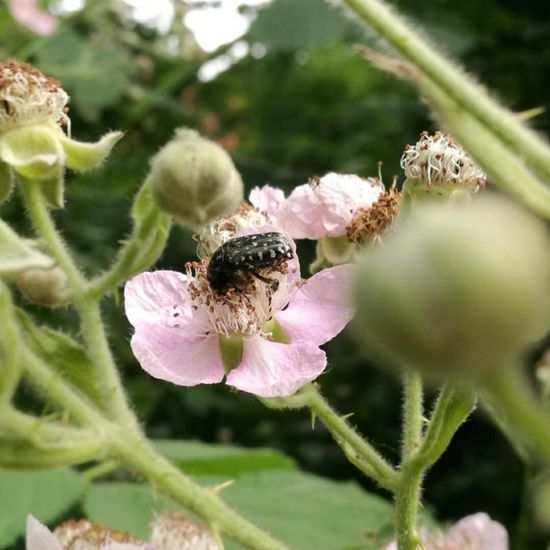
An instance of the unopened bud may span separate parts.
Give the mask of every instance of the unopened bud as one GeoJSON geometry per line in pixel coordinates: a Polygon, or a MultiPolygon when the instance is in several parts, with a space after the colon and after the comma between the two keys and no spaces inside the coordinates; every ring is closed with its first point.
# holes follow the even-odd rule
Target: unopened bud
{"type": "Polygon", "coordinates": [[[15,279],[16,285],[24,296],[32,303],[53,307],[63,305],[67,303],[70,293],[67,283],[67,278],[64,272],[58,267],[53,267],[48,269],[32,268],[18,273],[15,279]]]}
{"type": "Polygon", "coordinates": [[[499,198],[489,196],[464,204],[447,205],[435,203],[427,204],[412,212],[387,236],[382,245],[364,251],[356,292],[358,303],[356,328],[370,349],[389,362],[398,365],[410,365],[434,374],[480,375],[499,365],[513,363],[528,346],[544,336],[550,325],[550,239],[543,223],[531,214],[499,198]]]}
{"type": "Polygon", "coordinates": [[[148,178],[151,183],[154,197],[159,207],[172,215],[181,224],[197,229],[216,218],[235,211],[243,199],[243,182],[228,153],[217,144],[200,136],[196,131],[188,129],[178,129],[173,139],[155,155],[151,163],[151,170],[148,178]]]}

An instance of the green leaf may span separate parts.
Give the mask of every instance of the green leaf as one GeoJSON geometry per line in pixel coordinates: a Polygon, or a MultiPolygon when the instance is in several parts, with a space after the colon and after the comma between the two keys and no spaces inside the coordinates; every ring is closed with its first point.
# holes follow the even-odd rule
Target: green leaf
{"type": "Polygon", "coordinates": [[[167,458],[178,465],[187,474],[201,474],[224,475],[234,477],[250,472],[269,470],[294,470],[296,466],[294,461],[289,457],[273,449],[249,449],[226,445],[213,445],[197,442],[169,440],[156,440],[155,448],[167,458]]]}
{"type": "Polygon", "coordinates": [[[263,43],[270,51],[294,51],[307,48],[314,48],[349,33],[352,25],[341,13],[322,0],[301,0],[297,2],[293,0],[276,0],[260,11],[257,17],[251,26],[247,38],[252,42],[256,41],[263,43]]]}
{"type": "Polygon", "coordinates": [[[102,402],[101,392],[95,376],[95,370],[83,347],[64,332],[57,331],[46,326],[36,326],[32,320],[23,310],[18,310],[20,324],[23,330],[25,338],[32,351],[55,369],[66,380],[80,389],[95,402],[102,402]]]}
{"type": "Polygon", "coordinates": [[[46,470],[25,472],[0,469],[0,547],[5,548],[25,532],[25,525],[27,514],[31,514],[44,523],[49,523],[59,518],[65,511],[82,497],[86,483],[79,474],[69,468],[59,468],[46,470]]]}
{"type": "MultiPolygon", "coordinates": [[[[289,470],[285,471],[267,471],[244,474],[222,492],[222,498],[251,521],[286,543],[294,550],[378,550],[391,535],[393,509],[390,503],[361,489],[354,483],[333,481],[309,474],[289,470]]],[[[150,487],[120,482],[96,484],[85,499],[84,510],[90,520],[103,522],[114,528],[131,532],[140,538],[147,539],[149,535],[148,528],[153,511],[175,506],[168,498],[154,498],[150,487]]],[[[212,485],[223,482],[226,478],[215,476],[196,476],[195,480],[204,485],[212,485]]],[[[226,550],[241,548],[238,544],[226,540],[226,550]]]]}
{"type": "Polygon", "coordinates": [[[32,241],[19,237],[6,223],[0,220],[0,275],[8,277],[14,276],[19,272],[34,268],[42,268],[47,269],[52,267],[54,263],[53,259],[49,257],[37,250],[32,241]]]}
{"type": "MultiPolygon", "coordinates": [[[[231,506],[240,511],[253,522],[287,544],[294,550],[347,550],[354,548],[378,550],[388,537],[393,517],[393,508],[390,503],[379,497],[366,492],[353,482],[336,482],[315,475],[294,471],[279,472],[273,471],[245,475],[239,478],[223,492],[223,498],[231,506]]],[[[227,544],[227,550],[238,547],[237,545],[227,544]]],[[[203,477],[202,482],[213,483],[203,477]]]]}
{"type": "Polygon", "coordinates": [[[149,539],[149,526],[153,511],[166,508],[170,502],[166,497],[155,498],[149,486],[123,482],[106,482],[94,484],[87,494],[83,504],[83,508],[86,515],[91,521],[103,523],[112,528],[131,533],[142,539],[149,539]]]}

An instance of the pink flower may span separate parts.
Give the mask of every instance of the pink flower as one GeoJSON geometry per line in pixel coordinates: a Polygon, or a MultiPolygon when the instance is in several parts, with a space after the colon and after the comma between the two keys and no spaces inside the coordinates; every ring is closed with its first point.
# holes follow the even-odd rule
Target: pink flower
{"type": "Polygon", "coordinates": [[[52,33],[55,29],[57,25],[57,18],[47,11],[37,6],[37,0],[8,0],[8,5],[12,15],[19,23],[25,26],[37,34],[42,35],[47,35],[52,33]]]}
{"type": "Polygon", "coordinates": [[[297,258],[284,263],[284,268],[269,270],[267,282],[251,276],[243,290],[230,289],[221,295],[211,288],[206,276],[208,260],[204,259],[189,266],[186,274],[170,271],[144,272],[128,282],[125,288],[126,315],[135,329],[131,342],[133,352],[143,369],[153,376],[183,386],[221,382],[225,375],[227,384],[262,397],[288,396],[320,375],[326,367],[326,354],[318,347],[337,335],[352,318],[352,309],[346,298],[352,266],[346,265],[324,270],[304,282],[300,278],[297,258]]]}
{"type": "Polygon", "coordinates": [[[329,173],[320,178],[312,178],[309,183],[296,187],[287,199],[283,200],[276,190],[268,186],[252,191],[249,198],[251,203],[261,210],[265,210],[271,219],[281,228],[293,238],[320,239],[324,237],[337,237],[345,235],[358,209],[367,209],[374,205],[385,191],[384,186],[378,178],[363,179],[358,176],[333,173],[329,173]]]}
{"type": "MultiPolygon", "coordinates": [[[[492,520],[486,513],[477,513],[463,518],[451,527],[446,534],[438,533],[433,534],[421,529],[419,535],[426,550],[509,550],[507,530],[499,523],[492,520]]],[[[386,550],[397,550],[397,543],[393,541],[383,549],[386,550]]]]}

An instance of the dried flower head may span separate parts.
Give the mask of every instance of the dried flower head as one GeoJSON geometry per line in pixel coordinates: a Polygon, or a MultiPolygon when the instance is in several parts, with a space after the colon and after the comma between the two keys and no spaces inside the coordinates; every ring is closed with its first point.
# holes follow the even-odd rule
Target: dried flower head
{"type": "Polygon", "coordinates": [[[427,132],[422,132],[419,140],[414,146],[406,145],[400,164],[404,171],[408,181],[418,182],[430,189],[435,186],[476,191],[483,187],[486,181],[486,175],[473,161],[463,149],[452,137],[438,131],[431,135],[427,132]]]}
{"type": "Polygon", "coordinates": [[[396,187],[392,187],[387,191],[383,192],[376,201],[369,207],[361,207],[355,210],[352,220],[346,229],[347,236],[349,241],[361,245],[377,240],[388,228],[393,222],[399,208],[401,194],[396,187]]]}
{"type": "Polygon", "coordinates": [[[61,524],[55,529],[53,533],[63,548],[85,550],[92,550],[101,549],[112,543],[129,543],[145,548],[146,544],[133,535],[110,528],[100,523],[93,523],[84,519],[79,520],[69,520],[61,524]]]}
{"type": "Polygon", "coordinates": [[[68,125],[70,120],[67,115],[69,96],[63,89],[59,81],[51,77],[44,75],[41,71],[30,65],[12,60],[7,62],[0,62],[0,132],[19,126],[46,123],[51,122],[55,124],[68,125]]]}

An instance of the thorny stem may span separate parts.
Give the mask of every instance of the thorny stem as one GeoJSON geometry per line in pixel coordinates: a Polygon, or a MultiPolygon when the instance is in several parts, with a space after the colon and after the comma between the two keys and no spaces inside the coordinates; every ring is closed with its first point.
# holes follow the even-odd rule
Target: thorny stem
{"type": "Polygon", "coordinates": [[[212,529],[217,529],[229,537],[248,547],[258,550],[287,550],[286,546],[252,524],[231,509],[211,490],[201,487],[190,480],[185,474],[156,452],[145,438],[137,431],[108,420],[68,384],[31,352],[27,351],[25,355],[25,368],[30,380],[51,400],[67,410],[74,419],[85,426],[91,427],[105,442],[105,454],[118,459],[131,470],[141,475],[156,486],[162,489],[179,503],[203,517],[209,524],[212,529]]]}
{"type": "Polygon", "coordinates": [[[261,400],[269,407],[277,409],[291,408],[292,409],[308,407],[316,417],[324,423],[336,442],[342,449],[352,463],[381,486],[391,491],[396,489],[399,475],[393,468],[374,448],[371,444],[364,439],[350,426],[345,417],[338,414],[328,403],[313,384],[308,384],[293,396],[261,400]]]}

